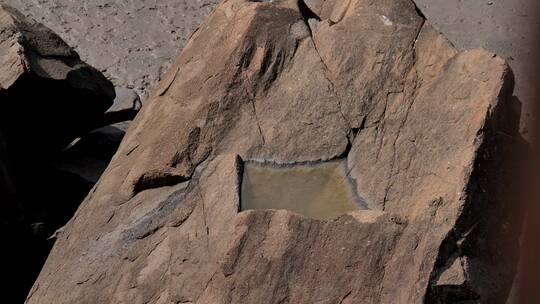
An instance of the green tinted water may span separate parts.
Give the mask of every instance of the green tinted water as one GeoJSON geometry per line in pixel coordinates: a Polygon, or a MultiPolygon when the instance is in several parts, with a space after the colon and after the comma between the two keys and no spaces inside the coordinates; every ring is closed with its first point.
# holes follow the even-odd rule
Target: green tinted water
{"type": "Polygon", "coordinates": [[[320,219],[331,219],[348,212],[366,208],[365,202],[357,195],[351,179],[346,176],[346,168],[344,160],[315,164],[288,166],[280,166],[251,162],[245,163],[241,193],[241,210],[260,209],[283,209],[295,212],[311,218],[320,219]]]}

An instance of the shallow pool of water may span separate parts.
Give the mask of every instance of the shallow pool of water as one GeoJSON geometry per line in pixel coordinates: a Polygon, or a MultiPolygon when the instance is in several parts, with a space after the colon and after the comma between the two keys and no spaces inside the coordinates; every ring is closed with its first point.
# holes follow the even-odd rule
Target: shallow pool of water
{"type": "Polygon", "coordinates": [[[356,192],[353,181],[346,174],[346,168],[345,161],[334,161],[314,164],[283,166],[267,163],[245,162],[241,191],[241,210],[262,209],[283,209],[295,212],[311,218],[320,219],[331,219],[348,212],[367,208],[365,202],[356,192]]]}

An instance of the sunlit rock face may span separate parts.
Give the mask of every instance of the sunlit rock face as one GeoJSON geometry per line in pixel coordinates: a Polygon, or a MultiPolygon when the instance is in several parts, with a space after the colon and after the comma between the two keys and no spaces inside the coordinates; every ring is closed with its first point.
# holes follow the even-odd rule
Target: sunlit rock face
{"type": "Polygon", "coordinates": [[[26,303],[125,303],[185,303],[208,304],[246,303],[293,304],[330,303],[444,303],[461,302],[500,303],[511,284],[511,270],[498,272],[508,262],[500,251],[505,240],[511,245],[518,240],[505,223],[511,203],[503,152],[517,145],[509,140],[518,132],[511,108],[512,78],[506,62],[482,50],[459,52],[425,21],[410,0],[381,0],[321,1],[310,10],[300,1],[273,1],[223,0],[192,38],[136,118],[109,167],[57,241],[26,303]],[[303,202],[327,201],[344,189],[343,175],[328,172],[336,159],[347,159],[347,172],[371,210],[357,210],[321,220],[286,210],[261,209],[238,212],[249,195],[242,196],[242,186],[261,184],[266,192],[277,188],[272,180],[292,180],[292,193],[299,192],[303,200],[315,188],[318,197],[303,202]],[[246,160],[265,160],[281,164],[326,163],[313,168],[261,169],[263,182],[257,182],[252,168],[242,169],[246,160]]]}
{"type": "Polygon", "coordinates": [[[332,219],[342,214],[361,209],[367,209],[366,203],[356,192],[354,185],[354,180],[347,176],[347,169],[344,161],[334,161],[322,163],[293,165],[284,166],[268,163],[249,162],[245,164],[242,181],[241,210],[260,209],[285,209],[314,219],[332,219]]]}

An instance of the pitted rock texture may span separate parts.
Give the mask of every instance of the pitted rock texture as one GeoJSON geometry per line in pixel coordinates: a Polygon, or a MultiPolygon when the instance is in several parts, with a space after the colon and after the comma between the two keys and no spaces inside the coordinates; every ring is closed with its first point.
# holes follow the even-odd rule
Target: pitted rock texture
{"type": "Polygon", "coordinates": [[[505,61],[483,50],[458,51],[424,20],[410,0],[290,1],[259,1],[233,0],[223,1],[195,33],[135,120],[109,167],[61,235],[28,298],[28,303],[435,303],[447,303],[454,300],[499,303],[505,299],[514,272],[502,249],[515,240],[507,214],[509,188],[505,160],[518,140],[519,113],[512,112],[512,74],[505,61]],[[239,212],[241,179],[244,161],[265,161],[287,164],[332,160],[346,158],[348,173],[372,210],[353,211],[328,222],[306,218],[287,211],[257,210],[239,212]]]}
{"type": "Polygon", "coordinates": [[[71,45],[75,46],[82,58],[103,72],[116,86],[136,89],[143,98],[147,98],[149,90],[155,86],[172,61],[204,18],[208,15],[218,1],[214,0],[145,0],[129,1],[119,0],[77,1],[55,0],[42,1],[38,0],[6,0],[5,2],[19,9],[26,15],[41,21],[51,28],[71,45]]]}

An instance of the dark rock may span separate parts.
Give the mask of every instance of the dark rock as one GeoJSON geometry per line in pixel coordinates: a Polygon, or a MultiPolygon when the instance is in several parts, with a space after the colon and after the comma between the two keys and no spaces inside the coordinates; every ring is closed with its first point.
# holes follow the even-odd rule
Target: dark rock
{"type": "Polygon", "coordinates": [[[0,11],[2,22],[0,26],[2,33],[0,44],[0,98],[2,110],[0,114],[0,125],[11,154],[25,153],[42,156],[59,151],[76,138],[92,129],[95,121],[100,119],[105,111],[112,105],[115,94],[113,85],[99,72],[79,59],[79,55],[50,30],[39,23],[26,19],[13,8],[3,5],[0,11]],[[37,146],[40,153],[34,152],[37,146]]]}
{"type": "Polygon", "coordinates": [[[76,175],[85,180],[93,185],[97,182],[101,175],[105,170],[113,156],[116,152],[125,134],[125,132],[116,126],[108,126],[100,128],[89,133],[79,139],[62,152],[54,162],[54,166],[59,169],[76,175]]]}
{"type": "Polygon", "coordinates": [[[1,229],[7,236],[4,240],[1,260],[4,278],[8,281],[3,292],[3,300],[10,303],[21,303],[38,274],[53,243],[48,237],[68,221],[90,189],[92,184],[72,174],[59,170],[52,165],[53,161],[69,143],[93,129],[97,121],[103,120],[105,111],[110,107],[115,96],[112,84],[97,70],[81,61],[77,53],[49,29],[34,21],[26,19],[17,10],[5,5],[0,5],[0,175],[1,229]]]}

